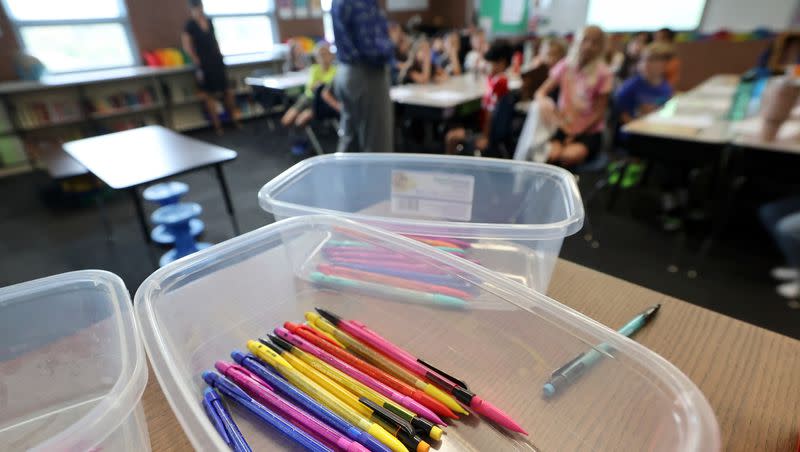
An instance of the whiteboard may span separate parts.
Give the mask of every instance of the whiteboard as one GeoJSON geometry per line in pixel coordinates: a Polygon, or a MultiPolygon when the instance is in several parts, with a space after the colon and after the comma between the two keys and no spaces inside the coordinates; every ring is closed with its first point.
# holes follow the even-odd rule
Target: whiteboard
{"type": "Polygon", "coordinates": [[[586,23],[598,25],[606,31],[624,31],[655,30],[666,27],[676,30],[693,30],[699,28],[706,0],[673,0],[667,1],[657,0],[653,1],[637,0],[590,0],[587,14],[586,23]]]}
{"type": "Polygon", "coordinates": [[[429,0],[387,0],[386,5],[388,11],[402,11],[423,10],[427,10],[429,6],[429,0]]]}

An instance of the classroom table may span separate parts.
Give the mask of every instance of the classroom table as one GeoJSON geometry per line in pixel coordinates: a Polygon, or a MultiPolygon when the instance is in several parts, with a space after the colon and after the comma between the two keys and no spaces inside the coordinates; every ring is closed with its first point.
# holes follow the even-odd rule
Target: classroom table
{"type": "Polygon", "coordinates": [[[139,192],[141,186],[191,171],[209,167],[214,167],[235,234],[239,235],[239,227],[235,215],[228,187],[222,169],[222,164],[235,159],[238,154],[234,151],[188,137],[158,125],[154,125],[68,142],[63,145],[65,151],[80,164],[85,167],[112,189],[128,191],[134,203],[138,219],[146,242],[150,243],[151,239],[148,226],[139,192]]]}
{"type": "MultiPolygon", "coordinates": [[[[678,367],[696,384],[708,399],[718,420],[722,437],[722,451],[795,451],[800,423],[800,341],[795,340],[687,303],[668,296],[563,260],[559,260],[548,292],[551,297],[612,328],[619,328],[635,314],[656,303],[662,304],[658,317],[634,337],[638,342],[658,353],[678,367]]],[[[192,449],[151,370],[143,401],[153,451],[188,451],[192,449]]]]}
{"type": "Polygon", "coordinates": [[[278,91],[290,95],[299,94],[305,86],[309,78],[310,71],[306,70],[290,72],[280,74],[260,76],[250,76],[245,78],[245,83],[250,86],[256,88],[260,88],[278,91]]]}

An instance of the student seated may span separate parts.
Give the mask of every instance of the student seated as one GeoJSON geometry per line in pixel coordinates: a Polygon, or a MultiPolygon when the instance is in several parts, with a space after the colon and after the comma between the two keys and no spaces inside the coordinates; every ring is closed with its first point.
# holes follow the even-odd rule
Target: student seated
{"type": "Polygon", "coordinates": [[[443,43],[443,50],[439,56],[437,63],[447,74],[452,76],[461,75],[463,71],[462,65],[459,58],[460,50],[460,38],[459,33],[455,31],[451,31],[444,36],[443,43]]]}
{"type": "Polygon", "coordinates": [[[293,106],[288,109],[281,120],[282,126],[287,127],[293,125],[300,127],[307,125],[314,116],[313,110],[314,92],[321,85],[330,85],[335,75],[336,67],[333,63],[334,57],[330,50],[330,44],[321,41],[315,48],[314,52],[316,63],[312,65],[309,70],[309,79],[306,85],[304,93],[298,99],[293,106]]]}
{"type": "Polygon", "coordinates": [[[482,152],[487,150],[490,144],[489,139],[491,124],[491,117],[498,102],[509,93],[508,81],[505,74],[511,62],[512,52],[511,46],[504,41],[498,41],[493,44],[483,57],[489,68],[489,76],[487,80],[486,92],[481,101],[481,116],[480,120],[481,128],[480,133],[476,135],[463,128],[450,129],[445,138],[446,154],[455,154],[460,150],[470,152],[478,151],[482,152]]]}
{"type": "Polygon", "coordinates": [[[761,221],[770,234],[784,256],[786,261],[786,266],[774,268],[771,273],[774,278],[783,282],[775,288],[780,296],[790,299],[798,299],[800,295],[800,197],[795,196],[772,202],[763,206],[759,210],[761,221]]]}
{"type": "Polygon", "coordinates": [[[555,113],[558,129],[556,133],[549,142],[548,163],[569,167],[581,164],[601,150],[604,121],[614,77],[602,59],[605,46],[605,34],[599,27],[589,26],[584,29],[575,40],[567,57],[562,60],[553,67],[548,78],[536,93],[536,99],[543,103],[550,92],[559,87],[558,109],[555,113]]]}
{"type": "MultiPolygon", "coordinates": [[[[538,55],[532,59],[530,63],[523,67],[521,71],[522,84],[521,91],[521,99],[527,100],[531,100],[536,92],[548,77],[550,69],[554,67],[566,55],[567,45],[563,40],[556,38],[552,38],[543,41],[540,45],[538,55]]],[[[556,101],[558,97],[558,88],[551,93],[551,97],[556,101]]]]}
{"type": "Polygon", "coordinates": [[[625,48],[625,52],[623,62],[616,75],[622,80],[626,80],[636,74],[636,67],[642,51],[652,40],[652,35],[648,32],[637,32],[629,40],[625,48]]]}
{"type": "MultiPolygon", "coordinates": [[[[679,58],[674,53],[667,63],[666,68],[666,78],[671,87],[675,90],[680,78],[681,64],[679,58]]],[[[668,28],[662,28],[655,33],[654,38],[654,42],[659,42],[670,45],[674,45],[675,37],[675,32],[668,28]]]]}
{"type": "Polygon", "coordinates": [[[403,84],[413,83],[420,84],[424,84],[446,80],[448,77],[444,70],[433,62],[431,49],[429,41],[424,37],[417,40],[412,51],[413,60],[402,77],[403,84]]]}
{"type": "Polygon", "coordinates": [[[472,31],[470,38],[470,44],[471,48],[465,58],[463,68],[465,72],[482,72],[484,64],[483,56],[486,52],[487,44],[485,31],[479,28],[477,28],[472,31]]]}
{"type": "Polygon", "coordinates": [[[672,46],[656,42],[648,45],[641,54],[637,68],[637,74],[625,81],[616,93],[614,99],[615,110],[619,115],[619,124],[626,124],[634,119],[652,112],[664,105],[672,96],[673,91],[666,79],[666,66],[673,53],[672,46]]]}

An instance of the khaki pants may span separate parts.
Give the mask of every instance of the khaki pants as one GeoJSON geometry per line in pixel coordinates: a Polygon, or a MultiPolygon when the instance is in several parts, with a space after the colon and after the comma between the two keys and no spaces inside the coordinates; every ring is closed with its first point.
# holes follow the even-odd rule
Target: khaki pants
{"type": "Polygon", "coordinates": [[[333,86],[333,92],[341,104],[338,152],[392,152],[394,147],[393,134],[393,106],[389,96],[390,78],[388,66],[379,68],[361,64],[357,65],[339,64],[333,86]]]}

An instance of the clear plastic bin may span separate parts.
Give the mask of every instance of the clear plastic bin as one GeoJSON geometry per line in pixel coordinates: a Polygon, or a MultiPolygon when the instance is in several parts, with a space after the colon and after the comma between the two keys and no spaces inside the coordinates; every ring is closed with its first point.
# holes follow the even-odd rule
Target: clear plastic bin
{"type": "Polygon", "coordinates": [[[545,293],[564,238],[579,231],[583,224],[584,210],[574,176],[566,170],[551,165],[485,158],[404,154],[331,154],[303,160],[265,185],[259,192],[259,205],[278,219],[310,214],[333,214],[374,225],[396,233],[460,239],[473,242],[468,257],[503,275],[545,293]]]}
{"type": "MultiPolygon", "coordinates": [[[[321,306],[345,318],[358,319],[410,352],[465,380],[474,392],[506,411],[531,435],[509,434],[475,414],[448,427],[439,451],[571,450],[715,452],[720,446],[718,427],[710,406],[694,384],[676,368],[655,353],[543,295],[508,280],[485,268],[408,239],[338,217],[310,216],[278,222],[204,250],[158,270],[141,285],[135,296],[135,311],[153,369],[169,402],[195,448],[206,450],[226,450],[200,404],[205,385],[200,373],[213,367],[216,360],[229,360],[232,349],[246,350],[245,341],[262,336],[285,321],[302,322],[304,312],[321,306]],[[398,298],[316,286],[309,280],[325,261],[325,251],[332,241],[356,240],[457,278],[471,295],[462,307],[438,307],[414,298],[398,298]],[[603,342],[616,349],[558,397],[546,401],[542,396],[542,387],[553,371],[572,358],[603,342]]],[[[231,403],[234,416],[254,450],[279,450],[293,447],[270,427],[258,424],[231,403]]],[[[647,328],[659,328],[657,319],[647,328]]]]}
{"type": "Polygon", "coordinates": [[[148,377],[147,364],[141,339],[136,326],[129,294],[120,277],[104,271],[79,271],[36,280],[0,289],[0,450],[75,451],[150,451],[150,444],[141,401],[148,377]]]}

